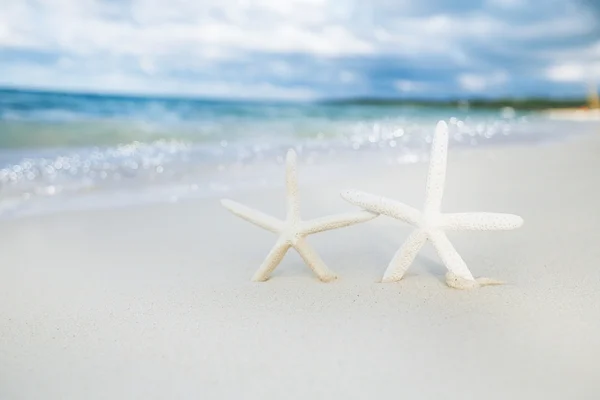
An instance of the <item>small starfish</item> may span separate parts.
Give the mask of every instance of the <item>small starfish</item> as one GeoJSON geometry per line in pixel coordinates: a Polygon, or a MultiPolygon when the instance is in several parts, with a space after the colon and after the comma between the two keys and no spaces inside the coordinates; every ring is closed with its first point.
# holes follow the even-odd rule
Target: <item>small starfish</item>
{"type": "Polygon", "coordinates": [[[503,283],[485,278],[475,280],[464,261],[452,245],[444,231],[471,230],[510,230],[520,227],[523,223],[523,219],[517,215],[492,213],[464,213],[442,214],[440,210],[443,195],[447,164],[448,128],[445,122],[440,121],[437,125],[432,145],[429,170],[426,187],[426,197],[423,212],[396,201],[357,191],[346,191],[341,194],[344,199],[355,205],[378,214],[383,214],[411,224],[417,228],[396,253],[385,272],[382,282],[391,282],[400,280],[426,241],[431,240],[439,256],[449,271],[446,276],[446,281],[449,286],[456,288],[466,288],[503,283]]]}
{"type": "Polygon", "coordinates": [[[285,221],[278,219],[230,200],[225,199],[221,201],[222,205],[234,214],[260,227],[280,235],[278,240],[252,279],[254,281],[265,281],[279,264],[290,247],[296,249],[306,263],[321,280],[327,282],[336,279],[336,275],[330,271],[318,255],[305,239],[308,235],[351,225],[373,219],[379,215],[365,211],[334,215],[306,221],[301,220],[299,209],[299,200],[297,182],[297,160],[296,153],[291,149],[287,152],[286,161],[286,180],[287,214],[285,221]]]}

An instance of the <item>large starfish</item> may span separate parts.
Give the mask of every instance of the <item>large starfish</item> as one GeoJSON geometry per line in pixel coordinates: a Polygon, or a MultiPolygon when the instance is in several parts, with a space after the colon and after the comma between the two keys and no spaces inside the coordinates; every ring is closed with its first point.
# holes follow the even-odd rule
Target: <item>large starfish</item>
{"type": "Polygon", "coordinates": [[[448,128],[445,122],[440,121],[437,125],[432,145],[424,208],[422,212],[416,209],[396,201],[358,191],[344,191],[342,197],[353,204],[378,214],[383,214],[414,225],[416,229],[396,253],[386,270],[382,282],[391,282],[400,280],[426,241],[430,239],[439,256],[449,271],[446,276],[446,281],[449,286],[457,288],[468,288],[484,285],[503,283],[486,278],[474,279],[466,264],[450,242],[444,231],[471,230],[511,230],[521,226],[524,220],[517,215],[493,213],[460,213],[444,214],[440,211],[444,188],[447,164],[448,128]]]}
{"type": "Polygon", "coordinates": [[[307,221],[303,221],[300,216],[297,180],[297,156],[293,150],[288,150],[286,158],[286,181],[287,215],[285,220],[278,219],[233,201],[225,199],[221,201],[222,205],[234,214],[260,227],[280,235],[276,243],[252,279],[254,281],[265,281],[279,264],[290,247],[296,249],[306,263],[321,280],[326,282],[336,279],[336,275],[330,271],[322,260],[305,239],[308,235],[351,225],[375,218],[378,215],[367,211],[362,211],[328,216],[307,221]]]}

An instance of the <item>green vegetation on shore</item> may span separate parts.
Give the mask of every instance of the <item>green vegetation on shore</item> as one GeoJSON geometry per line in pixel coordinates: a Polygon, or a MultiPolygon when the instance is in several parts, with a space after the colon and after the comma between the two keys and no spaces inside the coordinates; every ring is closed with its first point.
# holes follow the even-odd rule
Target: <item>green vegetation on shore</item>
{"type": "Polygon", "coordinates": [[[511,107],[518,110],[539,110],[561,108],[578,108],[587,106],[586,98],[576,99],[528,98],[484,99],[454,100],[430,100],[387,98],[347,98],[349,99],[324,100],[323,104],[346,105],[398,106],[435,107],[463,108],[480,109],[496,109],[506,107],[511,107]]]}

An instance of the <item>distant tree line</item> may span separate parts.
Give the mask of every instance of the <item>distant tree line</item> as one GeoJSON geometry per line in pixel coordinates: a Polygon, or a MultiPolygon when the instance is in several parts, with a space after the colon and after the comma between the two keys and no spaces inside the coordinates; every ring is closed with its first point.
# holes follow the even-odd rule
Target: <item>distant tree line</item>
{"type": "Polygon", "coordinates": [[[337,105],[360,105],[383,106],[405,106],[428,107],[471,108],[469,109],[494,109],[508,107],[520,110],[540,110],[554,108],[576,108],[587,107],[588,102],[585,98],[577,99],[530,98],[501,98],[497,99],[441,100],[407,99],[385,98],[350,98],[348,99],[324,100],[323,103],[337,105]]]}

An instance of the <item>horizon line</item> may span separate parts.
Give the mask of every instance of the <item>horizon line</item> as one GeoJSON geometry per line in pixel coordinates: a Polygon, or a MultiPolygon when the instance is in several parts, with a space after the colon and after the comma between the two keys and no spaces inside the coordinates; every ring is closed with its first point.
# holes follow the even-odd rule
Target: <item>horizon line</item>
{"type": "Polygon", "coordinates": [[[221,96],[213,96],[186,94],[161,94],[107,91],[78,90],[34,87],[10,86],[0,86],[0,92],[8,92],[38,94],[102,97],[108,97],[125,99],[152,100],[189,100],[194,101],[238,103],[248,102],[253,103],[257,102],[268,103],[278,102],[285,103],[336,103],[340,104],[365,103],[378,103],[382,104],[389,103],[427,103],[434,104],[467,103],[471,102],[490,103],[506,101],[520,102],[525,101],[571,102],[586,101],[586,96],[570,96],[534,95],[494,96],[474,95],[462,97],[453,96],[441,97],[413,96],[415,97],[397,96],[359,95],[351,96],[325,97],[310,99],[294,99],[262,98],[258,97],[252,98],[241,98],[221,96]]]}

